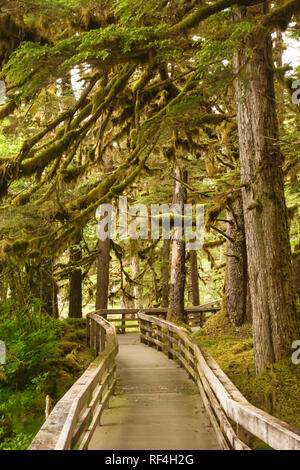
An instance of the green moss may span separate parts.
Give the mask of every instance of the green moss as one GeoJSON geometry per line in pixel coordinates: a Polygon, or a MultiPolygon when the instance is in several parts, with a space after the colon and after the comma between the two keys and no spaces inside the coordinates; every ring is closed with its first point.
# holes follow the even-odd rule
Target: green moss
{"type": "Polygon", "coordinates": [[[84,329],[85,330],[80,330],[72,332],[69,335],[69,340],[74,342],[77,341],[84,342],[86,338],[86,330],[84,329]]]}
{"type": "Polygon", "coordinates": [[[64,339],[60,341],[58,351],[63,354],[68,354],[78,347],[78,343],[70,341],[64,339]]]}
{"type": "Polygon", "coordinates": [[[66,367],[72,372],[81,370],[81,367],[79,363],[77,362],[75,352],[73,351],[70,353],[66,355],[68,356],[65,357],[63,362],[65,367],[66,367]]]}

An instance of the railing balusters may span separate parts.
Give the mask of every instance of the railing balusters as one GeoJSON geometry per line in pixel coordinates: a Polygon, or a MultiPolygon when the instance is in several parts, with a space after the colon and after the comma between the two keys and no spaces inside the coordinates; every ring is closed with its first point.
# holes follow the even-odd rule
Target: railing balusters
{"type": "Polygon", "coordinates": [[[173,332],[171,331],[169,331],[169,335],[170,339],[169,338],[169,343],[168,358],[172,360],[173,358],[174,360],[174,356],[172,352],[173,348],[173,343],[171,339],[172,337],[173,339],[173,332]]]}
{"type": "MultiPolygon", "coordinates": [[[[132,324],[133,316],[137,315],[140,309],[99,309],[96,313],[107,319],[116,326],[117,332],[123,334],[128,330],[137,329],[139,325],[138,318],[135,324],[132,324]]],[[[198,306],[186,307],[184,311],[188,314],[190,326],[202,326],[206,319],[205,312],[210,312],[213,314],[217,312],[220,308],[220,300],[211,302],[198,306]]],[[[153,315],[166,320],[168,308],[148,308],[142,311],[146,314],[153,315]]]]}
{"type": "MultiPolygon", "coordinates": [[[[162,342],[162,338],[161,334],[162,330],[161,326],[158,325],[157,328],[157,332],[160,334],[156,334],[156,339],[161,342],[162,342]]],[[[159,344],[157,344],[157,349],[160,353],[162,350],[162,346],[159,344]]]]}

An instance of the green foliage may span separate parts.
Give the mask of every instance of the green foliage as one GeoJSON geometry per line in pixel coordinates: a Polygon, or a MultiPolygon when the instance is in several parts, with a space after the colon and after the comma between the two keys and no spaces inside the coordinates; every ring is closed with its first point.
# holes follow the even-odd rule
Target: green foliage
{"type": "Polygon", "coordinates": [[[46,395],[50,395],[54,403],[65,393],[88,365],[92,358],[88,349],[84,347],[85,343],[85,320],[78,320],[54,321],[50,319],[44,318],[42,324],[39,324],[39,304],[35,301],[30,314],[28,309],[23,309],[13,304],[7,304],[1,307],[0,316],[0,338],[5,341],[8,352],[6,365],[0,367],[0,450],[21,449],[25,450],[44,421],[45,399],[46,395]]]}
{"type": "Polygon", "coordinates": [[[58,342],[59,332],[59,324],[44,316],[41,317],[39,301],[37,299],[29,309],[23,309],[15,305],[10,304],[1,308],[0,317],[0,338],[5,342],[7,350],[7,364],[5,365],[0,384],[5,385],[14,386],[18,389],[22,389],[37,376],[45,373],[48,368],[48,361],[56,347],[58,342]]]}
{"type": "Polygon", "coordinates": [[[64,54],[70,54],[70,48],[78,45],[79,39],[75,35],[71,40],[65,41],[61,41],[58,46],[52,48],[48,45],[40,45],[39,43],[27,42],[22,43],[18,49],[11,55],[10,59],[3,69],[1,76],[9,83],[16,87],[18,92],[16,97],[20,99],[27,100],[33,98],[43,88],[47,87],[55,75],[60,64],[63,61],[62,50],[64,50],[64,54]]]}
{"type": "Polygon", "coordinates": [[[40,306],[38,300],[29,308],[25,309],[11,303],[1,306],[0,315],[0,338],[5,342],[7,350],[7,364],[0,367],[0,449],[26,449],[38,427],[42,424],[45,393],[51,376],[49,370],[49,362],[58,344],[60,332],[60,326],[47,318],[40,319],[40,306]]]}
{"type": "MultiPolygon", "coordinates": [[[[224,12],[207,19],[206,26],[208,33],[208,37],[205,41],[200,37],[196,43],[199,47],[193,59],[204,68],[208,66],[213,66],[216,70],[223,65],[219,62],[226,61],[231,61],[234,54],[238,52],[242,46],[246,36],[252,32],[255,28],[255,24],[247,20],[232,23],[229,12],[224,12]]],[[[246,52],[251,56],[252,52],[249,48],[246,52]]]]}
{"type": "Polygon", "coordinates": [[[151,0],[145,0],[142,2],[138,0],[113,0],[113,9],[121,24],[124,25],[131,26],[145,24],[151,24],[159,22],[171,22],[172,16],[180,5],[180,0],[173,0],[171,5],[166,5],[162,6],[161,2],[154,2],[151,0]]]}

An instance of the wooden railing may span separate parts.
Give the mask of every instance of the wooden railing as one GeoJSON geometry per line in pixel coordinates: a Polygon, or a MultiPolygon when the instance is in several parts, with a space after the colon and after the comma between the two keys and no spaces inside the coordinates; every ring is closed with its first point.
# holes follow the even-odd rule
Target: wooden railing
{"type": "Polygon", "coordinates": [[[118,350],[118,346],[115,329],[108,321],[96,314],[87,314],[87,340],[89,345],[98,355],[85,372],[69,390],[56,405],[43,425],[30,446],[30,450],[69,450],[76,449],[83,450],[87,448],[91,438],[104,410],[107,406],[110,397],[113,392],[116,381],[116,367],[115,360],[118,350]]]}
{"type": "MultiPolygon", "coordinates": [[[[118,333],[122,333],[123,334],[139,328],[138,317],[138,313],[140,309],[105,309],[97,310],[97,313],[105,318],[114,325],[118,333]]],[[[200,306],[190,307],[186,307],[185,310],[188,316],[188,322],[190,327],[202,326],[207,319],[218,311],[220,310],[221,299],[218,299],[212,302],[206,303],[200,306]]],[[[155,316],[166,320],[168,309],[166,308],[149,308],[142,311],[146,314],[155,316]]]]}
{"type": "Polygon", "coordinates": [[[153,316],[148,315],[143,312],[139,312],[140,333],[142,342],[150,346],[154,346],[160,351],[167,352],[169,359],[178,360],[198,386],[200,394],[221,448],[239,450],[250,450],[250,446],[241,439],[247,440],[247,432],[260,439],[274,449],[283,450],[300,450],[300,432],[287,424],[257,408],[250,404],[229,379],[210,355],[192,341],[187,330],[174,324],[153,316]]]}

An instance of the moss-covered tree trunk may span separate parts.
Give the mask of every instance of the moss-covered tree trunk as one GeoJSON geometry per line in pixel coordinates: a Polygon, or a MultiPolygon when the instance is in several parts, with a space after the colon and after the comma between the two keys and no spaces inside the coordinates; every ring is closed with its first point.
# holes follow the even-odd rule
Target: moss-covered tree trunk
{"type": "Polygon", "coordinates": [[[230,320],[236,326],[241,326],[247,320],[251,319],[248,290],[247,257],[245,235],[242,198],[235,201],[232,205],[231,211],[227,210],[227,219],[228,223],[226,233],[228,237],[226,249],[226,265],[225,288],[223,303],[230,320]]]}
{"type": "Polygon", "coordinates": [[[42,260],[42,264],[30,263],[25,263],[25,277],[23,281],[24,283],[19,284],[21,279],[19,276],[19,282],[13,276],[13,283],[11,287],[14,298],[17,298],[21,305],[25,305],[34,298],[39,299],[41,304],[41,311],[57,319],[59,315],[58,308],[58,287],[53,275],[53,261],[48,259],[49,260],[42,260]]]}
{"type": "Polygon", "coordinates": [[[110,255],[111,241],[108,237],[105,241],[99,240],[98,246],[99,252],[97,266],[97,281],[96,304],[96,310],[103,309],[107,309],[108,305],[109,283],[109,275],[110,255]]]}
{"type": "Polygon", "coordinates": [[[55,281],[53,277],[52,269],[44,269],[41,274],[40,289],[40,297],[42,304],[42,308],[51,316],[57,319],[59,314],[58,309],[58,301],[57,297],[58,293],[58,288],[55,281]]]}
{"type": "MultiPolygon", "coordinates": [[[[70,278],[69,293],[69,318],[82,318],[82,272],[80,267],[76,267],[71,274],[70,278]]],[[[79,243],[70,247],[70,262],[75,263],[81,260],[82,256],[82,251],[79,243]]]]}
{"type": "MultiPolygon", "coordinates": [[[[186,321],[184,310],[184,297],[186,276],[185,259],[185,242],[183,238],[183,232],[180,238],[180,230],[176,227],[174,227],[172,241],[171,272],[170,302],[170,306],[168,314],[168,318],[172,321],[179,322],[186,321]]],[[[175,172],[176,179],[174,187],[173,204],[178,204],[183,214],[184,206],[186,202],[187,196],[186,188],[182,185],[180,181],[187,182],[187,172],[178,166],[175,172]]]]}
{"type": "MultiPolygon", "coordinates": [[[[290,354],[292,342],[300,337],[299,321],[296,316],[293,287],[293,279],[288,221],[284,192],[282,167],[283,159],[277,144],[278,132],[276,117],[271,38],[265,30],[260,29],[253,34],[249,35],[245,46],[235,58],[235,70],[243,73],[235,82],[240,153],[240,160],[246,240],[250,289],[253,317],[253,326],[255,361],[256,372],[262,370],[265,366],[290,354]],[[244,51],[249,47],[253,50],[251,57],[247,57],[244,51]]],[[[258,16],[267,13],[267,1],[239,12],[241,16],[258,16]]]]}
{"type": "Polygon", "coordinates": [[[167,308],[169,305],[169,292],[170,288],[169,284],[170,278],[170,239],[165,239],[163,243],[163,256],[161,272],[162,286],[162,299],[161,306],[167,308]]]}

